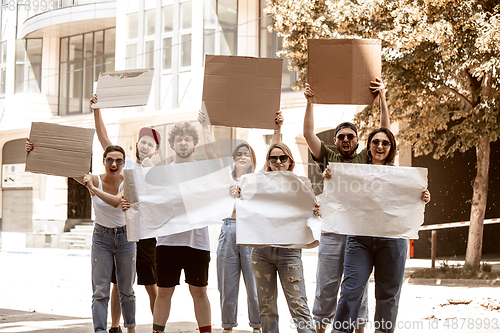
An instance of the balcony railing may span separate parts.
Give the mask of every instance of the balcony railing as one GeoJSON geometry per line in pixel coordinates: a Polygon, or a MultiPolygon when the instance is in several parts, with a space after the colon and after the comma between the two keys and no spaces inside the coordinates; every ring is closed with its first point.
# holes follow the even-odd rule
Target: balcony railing
{"type": "MultiPolygon", "coordinates": [[[[24,7],[24,9],[27,14],[27,18],[31,17],[38,14],[53,10],[58,9],[74,6],[91,4],[109,2],[114,2],[117,0],[17,0],[18,10],[22,9],[19,7],[24,7]]],[[[10,1],[3,1],[3,6],[9,6],[9,4],[14,2],[10,1]]]]}

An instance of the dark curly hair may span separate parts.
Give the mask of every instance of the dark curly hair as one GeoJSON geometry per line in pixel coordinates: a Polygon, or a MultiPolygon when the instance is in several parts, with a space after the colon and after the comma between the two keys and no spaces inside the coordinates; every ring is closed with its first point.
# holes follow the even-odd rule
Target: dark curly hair
{"type": "Polygon", "coordinates": [[[198,144],[199,140],[199,136],[196,127],[189,122],[183,121],[185,122],[179,122],[174,124],[174,125],[171,129],[168,134],[168,141],[170,145],[170,147],[173,147],[175,139],[175,137],[179,135],[181,136],[185,135],[190,136],[193,138],[194,147],[198,144]]]}

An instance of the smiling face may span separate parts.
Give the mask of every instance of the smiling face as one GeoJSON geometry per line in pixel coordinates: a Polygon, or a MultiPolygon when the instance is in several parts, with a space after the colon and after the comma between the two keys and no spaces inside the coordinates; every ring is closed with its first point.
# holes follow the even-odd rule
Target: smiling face
{"type": "Polygon", "coordinates": [[[152,136],[147,135],[143,135],[136,144],[136,156],[138,160],[138,162],[142,162],[145,158],[149,157],[151,159],[154,155],[158,154],[158,150],[156,149],[157,145],[156,141],[155,140],[152,136]]]}
{"type": "Polygon", "coordinates": [[[290,159],[288,156],[282,149],[278,148],[273,148],[270,153],[269,156],[269,166],[272,171],[288,171],[290,167],[291,163],[290,159]],[[283,156],[287,156],[286,160],[284,161],[281,160],[286,158],[283,156]]]}
{"type": "Polygon", "coordinates": [[[171,149],[174,150],[174,151],[179,158],[186,159],[190,158],[194,152],[195,146],[193,138],[191,135],[176,135],[174,139],[173,145],[171,145],[171,149]]]}
{"type": "Polygon", "coordinates": [[[105,167],[105,173],[111,175],[120,174],[124,166],[124,161],[125,157],[121,152],[117,151],[111,151],[107,153],[105,158],[103,159],[103,163],[105,167]],[[112,158],[113,160],[111,164],[110,165],[107,161],[111,161],[112,158]],[[121,162],[119,166],[119,164],[117,161],[121,162]]]}
{"type": "Polygon", "coordinates": [[[241,146],[237,151],[234,157],[236,171],[236,175],[238,176],[251,172],[253,165],[252,157],[249,148],[245,146],[241,146]]]}
{"type": "Polygon", "coordinates": [[[389,154],[391,148],[391,144],[389,138],[386,133],[382,132],[377,132],[373,137],[370,142],[369,147],[372,158],[372,164],[384,165],[389,154]]]}
{"type": "Polygon", "coordinates": [[[334,141],[339,152],[343,157],[351,157],[355,152],[358,146],[358,138],[355,131],[350,128],[341,128],[337,133],[334,141]]]}

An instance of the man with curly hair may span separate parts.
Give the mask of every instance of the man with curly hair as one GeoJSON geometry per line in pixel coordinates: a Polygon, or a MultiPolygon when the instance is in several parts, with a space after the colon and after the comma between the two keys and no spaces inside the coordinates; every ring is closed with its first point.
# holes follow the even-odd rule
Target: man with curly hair
{"type": "MultiPolygon", "coordinates": [[[[208,275],[210,256],[210,249],[208,227],[202,228],[165,236],[158,237],[157,247],[158,293],[154,309],[153,324],[153,332],[158,333],[165,331],[165,326],[168,319],[171,306],[171,300],[175,287],[179,283],[181,272],[184,268],[185,280],[188,284],[191,295],[193,299],[195,315],[199,328],[200,333],[211,332],[211,312],[209,300],[207,295],[208,275]]],[[[199,136],[195,127],[190,122],[180,122],[175,124],[169,133],[168,141],[171,149],[175,152],[175,159],[173,163],[195,162],[194,156],[195,148],[199,141],[199,136]]],[[[211,134],[208,126],[203,121],[199,118],[203,128],[204,140],[210,142],[211,134]]],[[[216,153],[210,154],[206,148],[207,158],[214,158],[216,153]]]]}

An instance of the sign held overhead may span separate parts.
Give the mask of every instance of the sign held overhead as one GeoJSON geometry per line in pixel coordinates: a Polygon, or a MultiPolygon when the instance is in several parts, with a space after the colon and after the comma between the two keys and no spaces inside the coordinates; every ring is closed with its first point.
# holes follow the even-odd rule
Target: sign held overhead
{"type": "Polygon", "coordinates": [[[89,172],[91,167],[92,145],[95,130],[91,128],[83,128],[49,123],[37,122],[33,122],[31,128],[29,141],[33,144],[34,149],[27,154],[25,171],[35,173],[67,177],[82,177],[89,172]]]}
{"type": "Polygon", "coordinates": [[[121,107],[142,106],[147,104],[151,89],[154,72],[154,69],[134,69],[112,72],[100,72],[96,90],[96,94],[98,98],[98,102],[92,105],[92,108],[112,108],[121,107]]]}
{"type": "Polygon", "coordinates": [[[282,69],[283,59],[274,59],[232,56],[221,56],[207,55],[205,59],[205,69],[203,89],[203,103],[202,108],[208,115],[211,125],[234,127],[274,129],[276,113],[280,108],[282,69]]]}
{"type": "Polygon", "coordinates": [[[373,103],[376,97],[369,88],[370,81],[374,81],[376,77],[381,77],[381,40],[365,39],[308,39],[308,81],[315,94],[315,103],[322,104],[342,104],[369,105],[373,103]]]}

